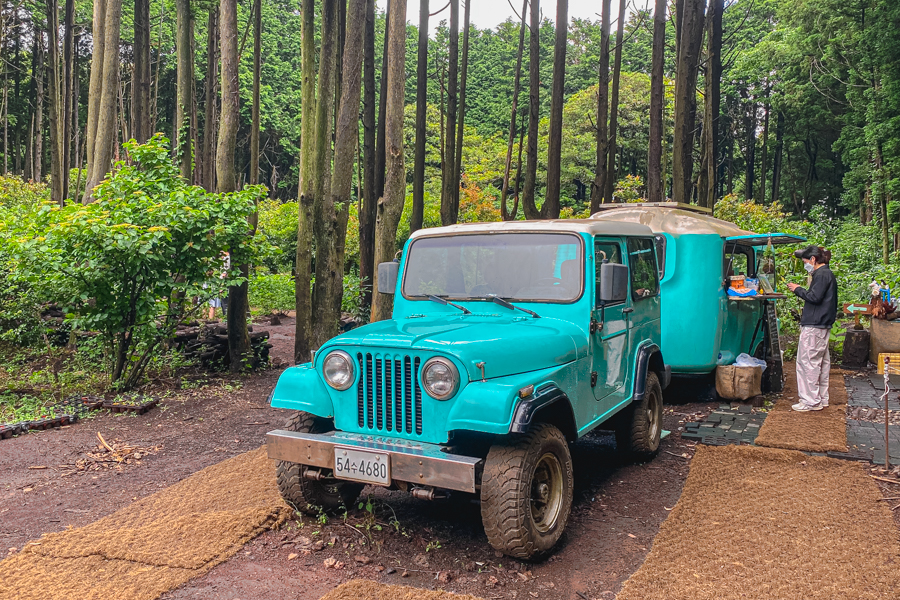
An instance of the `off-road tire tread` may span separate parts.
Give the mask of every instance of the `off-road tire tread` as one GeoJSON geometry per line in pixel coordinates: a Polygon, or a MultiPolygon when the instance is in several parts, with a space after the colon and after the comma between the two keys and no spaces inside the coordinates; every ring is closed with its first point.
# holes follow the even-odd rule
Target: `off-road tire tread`
{"type": "Polygon", "coordinates": [[[481,514],[488,540],[492,547],[512,557],[527,560],[539,559],[548,554],[561,536],[570,515],[573,491],[573,479],[572,462],[565,436],[555,427],[549,424],[539,424],[526,433],[510,439],[508,443],[492,446],[485,463],[481,493],[481,514]],[[566,451],[561,465],[568,484],[558,526],[549,539],[536,539],[529,527],[527,509],[522,508],[530,496],[531,477],[537,461],[541,457],[540,449],[544,439],[555,439],[566,451]]]}
{"type": "Polygon", "coordinates": [[[649,423],[644,417],[647,402],[651,393],[656,393],[659,399],[661,413],[662,401],[662,392],[656,372],[649,371],[647,376],[644,399],[640,402],[634,402],[623,411],[623,418],[616,429],[617,448],[625,455],[634,460],[648,460],[657,454],[659,450],[659,443],[656,449],[652,449],[652,444],[649,438],[649,423]]]}
{"type": "MultiPolygon", "coordinates": [[[[342,506],[350,507],[358,497],[364,485],[349,483],[340,484],[337,495],[327,491],[322,482],[309,480],[303,477],[306,467],[300,464],[284,461],[276,461],[276,475],[277,485],[284,500],[298,510],[309,515],[316,515],[323,511],[329,512],[339,510],[342,506]]],[[[333,430],[329,421],[302,411],[297,411],[282,428],[289,431],[307,433],[326,433],[333,430]]]]}

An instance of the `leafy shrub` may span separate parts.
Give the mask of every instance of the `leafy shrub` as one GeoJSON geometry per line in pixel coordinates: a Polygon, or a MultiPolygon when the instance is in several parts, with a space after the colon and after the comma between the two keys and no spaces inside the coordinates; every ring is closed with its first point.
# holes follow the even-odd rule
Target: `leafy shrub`
{"type": "Polygon", "coordinates": [[[179,322],[206,306],[204,302],[194,305],[182,299],[198,297],[204,300],[224,295],[224,287],[241,283],[237,268],[221,279],[223,251],[230,250],[232,267],[252,261],[258,244],[249,234],[247,217],[253,213],[256,201],[266,195],[263,186],[253,186],[231,194],[209,194],[200,187],[186,185],[169,156],[168,141],[158,133],[145,146],[130,142],[125,147],[133,164],[117,163],[112,175],[94,190],[95,202],[85,206],[74,204],[62,208],[46,202],[30,212],[22,223],[12,244],[17,278],[36,288],[46,297],[57,296],[65,307],[68,322],[76,329],[100,331],[106,343],[111,383],[126,389],[136,386],[161,341],[169,338],[179,322]]]}
{"type": "Polygon", "coordinates": [[[259,275],[250,279],[249,284],[249,296],[250,306],[266,313],[283,312],[295,309],[295,291],[294,278],[288,274],[271,274],[267,275],[259,275]]]}
{"type": "Polygon", "coordinates": [[[267,245],[273,250],[270,256],[261,262],[271,273],[290,273],[294,266],[296,258],[298,218],[299,207],[297,202],[280,202],[276,200],[265,200],[259,203],[258,216],[258,233],[261,237],[261,241],[267,245]]]}
{"type": "Polygon", "coordinates": [[[644,187],[644,183],[640,176],[625,175],[626,177],[618,181],[613,195],[616,201],[628,203],[632,203],[645,201],[643,195],[644,187]]]}
{"type": "Polygon", "coordinates": [[[32,207],[50,199],[50,190],[45,184],[38,182],[25,181],[21,177],[15,176],[0,176],[0,206],[7,210],[19,207],[32,207]]]}

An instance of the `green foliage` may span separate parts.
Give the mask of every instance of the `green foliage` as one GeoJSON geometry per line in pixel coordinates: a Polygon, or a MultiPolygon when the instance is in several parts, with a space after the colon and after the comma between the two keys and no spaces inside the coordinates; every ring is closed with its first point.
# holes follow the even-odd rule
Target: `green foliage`
{"type": "Polygon", "coordinates": [[[643,196],[644,188],[644,183],[640,176],[634,175],[628,175],[623,179],[619,180],[614,191],[614,197],[616,201],[628,203],[634,203],[646,200],[643,196]]]}
{"type": "Polygon", "coordinates": [[[50,190],[45,184],[26,181],[15,175],[9,176],[0,176],[0,206],[7,215],[9,210],[21,207],[30,208],[50,199],[50,190]]]}
{"type": "Polygon", "coordinates": [[[251,278],[249,282],[249,296],[250,306],[254,309],[258,309],[265,313],[285,312],[295,308],[295,293],[294,278],[288,274],[272,274],[270,275],[259,275],[251,278]]]}
{"type": "Polygon", "coordinates": [[[282,202],[275,200],[265,200],[259,203],[257,232],[263,242],[273,250],[261,263],[272,273],[280,273],[289,272],[293,269],[296,259],[297,235],[299,207],[298,202],[282,202]]]}
{"type": "Polygon", "coordinates": [[[17,267],[16,278],[41,291],[44,297],[58,299],[65,307],[68,322],[76,329],[101,332],[108,346],[110,382],[129,388],[137,384],[159,343],[168,337],[181,320],[205,304],[193,305],[183,299],[196,297],[202,300],[223,295],[225,286],[241,282],[235,271],[222,278],[222,253],[229,249],[233,266],[251,261],[258,245],[250,235],[247,218],[254,210],[255,202],[266,195],[261,185],[230,194],[210,194],[183,181],[170,159],[166,140],[159,133],[145,145],[127,143],[125,147],[133,164],[118,163],[112,175],[94,190],[95,202],[85,206],[74,204],[62,208],[45,203],[31,211],[15,233],[14,260],[17,267]]]}

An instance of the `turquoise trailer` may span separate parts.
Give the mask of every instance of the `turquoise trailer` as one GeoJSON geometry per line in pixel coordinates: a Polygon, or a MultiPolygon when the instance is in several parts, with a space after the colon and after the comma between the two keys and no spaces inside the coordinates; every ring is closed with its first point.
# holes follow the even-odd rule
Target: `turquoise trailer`
{"type": "Polygon", "coordinates": [[[611,204],[592,216],[593,220],[639,223],[648,226],[654,232],[660,259],[662,352],[675,375],[697,375],[711,373],[717,366],[733,364],[738,354],[745,353],[766,359],[776,367],[770,371],[770,388],[779,389],[781,357],[774,301],[786,297],[775,290],[773,263],[764,264],[765,248],[770,245],[803,242],[805,238],[779,233],[759,234],[743,230],[732,223],[712,217],[710,209],[675,203],[611,204]],[[767,278],[765,271],[771,274],[766,282],[773,287],[752,297],[734,297],[727,294],[730,275],[767,278]]]}

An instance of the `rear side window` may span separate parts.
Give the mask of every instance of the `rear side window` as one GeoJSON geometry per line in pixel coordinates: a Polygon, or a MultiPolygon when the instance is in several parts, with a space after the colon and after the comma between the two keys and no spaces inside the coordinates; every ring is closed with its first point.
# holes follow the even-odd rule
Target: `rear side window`
{"type": "Polygon", "coordinates": [[[667,242],[665,235],[657,234],[654,238],[656,249],[656,255],[658,266],[659,278],[661,281],[664,277],[665,273],[666,242],[667,242]]]}
{"type": "Polygon", "coordinates": [[[628,238],[627,243],[632,286],[632,296],[634,300],[638,300],[657,295],[659,290],[659,271],[657,263],[655,247],[655,240],[646,238],[628,238]]]}

